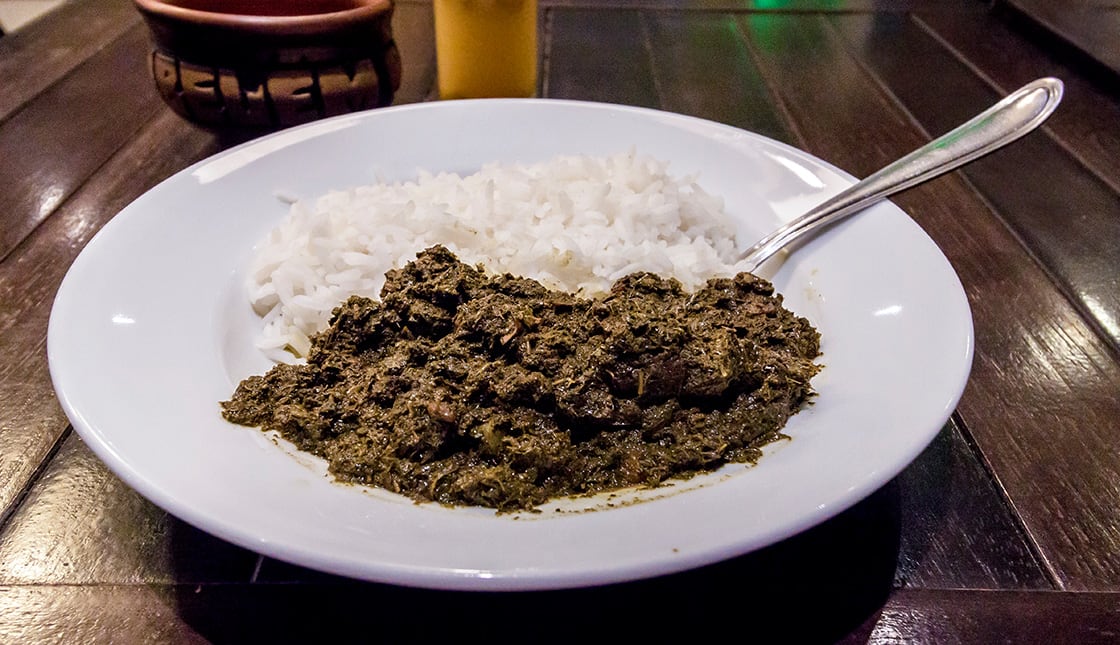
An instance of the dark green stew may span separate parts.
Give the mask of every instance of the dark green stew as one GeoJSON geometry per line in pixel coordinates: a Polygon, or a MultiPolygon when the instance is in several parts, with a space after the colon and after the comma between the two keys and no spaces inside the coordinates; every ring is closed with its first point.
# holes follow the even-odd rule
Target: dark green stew
{"type": "Polygon", "coordinates": [[[414,262],[388,273],[380,302],[354,296],[335,310],[329,328],[314,337],[306,365],[278,365],[264,375],[247,378],[221,407],[228,421],[278,432],[299,448],[325,458],[337,479],[381,487],[422,501],[491,507],[503,511],[531,509],[552,498],[656,484],[715,469],[729,462],[753,462],[761,456],[760,447],[780,437],[783,426],[813,395],[809,380],[818,372],[819,335],[809,322],[785,309],[770,283],[747,273],[711,280],[696,293],[685,292],[677,281],[639,272],[620,279],[605,297],[592,299],[550,290],[533,280],[509,275],[488,275],[438,246],[420,253],[414,262]]]}

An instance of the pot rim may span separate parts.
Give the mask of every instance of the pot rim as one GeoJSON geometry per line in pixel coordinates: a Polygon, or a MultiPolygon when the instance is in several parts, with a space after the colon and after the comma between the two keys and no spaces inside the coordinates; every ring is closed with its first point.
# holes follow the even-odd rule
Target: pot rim
{"type": "Polygon", "coordinates": [[[392,9],[393,0],[356,0],[362,4],[353,8],[330,12],[290,16],[260,15],[226,13],[187,8],[159,0],[132,0],[140,11],[148,15],[177,22],[224,28],[230,28],[270,35],[327,31],[350,25],[381,14],[392,9]]]}

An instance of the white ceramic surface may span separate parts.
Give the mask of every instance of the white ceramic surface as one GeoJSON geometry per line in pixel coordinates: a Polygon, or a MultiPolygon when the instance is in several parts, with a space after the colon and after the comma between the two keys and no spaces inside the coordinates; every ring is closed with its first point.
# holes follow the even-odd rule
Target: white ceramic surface
{"type": "Polygon", "coordinates": [[[772,277],[791,309],[809,318],[823,334],[823,370],[815,380],[817,402],[793,418],[786,429],[792,440],[772,445],[756,467],[731,466],[681,485],[634,494],[642,503],[609,505],[602,499],[555,503],[541,513],[497,516],[487,510],[418,505],[382,491],[331,483],[321,462],[221,419],[218,402],[229,397],[238,379],[270,366],[250,343],[258,324],[240,290],[252,246],[288,212],[276,193],[308,197],[372,180],[412,178],[418,168],[471,172],[487,161],[539,161],[556,154],[605,154],[631,149],[668,160],[675,174],[698,173],[698,182],[740,217],[744,245],[851,182],[852,178],[803,152],[742,130],[674,114],[616,106],[547,100],[449,101],[391,108],[312,123],[242,145],[185,169],[142,196],[106,225],[77,258],[59,290],[50,321],[48,350],[53,383],[68,417],[87,444],[123,480],[167,511],[226,540],[276,558],[356,578],[446,589],[544,589],[615,582],[682,570],[749,552],[811,527],[859,501],[895,476],[930,442],[953,411],[967,379],[972,357],[972,318],[958,278],[932,241],[897,207],[885,202],[832,229],[793,254],[772,277]]]}

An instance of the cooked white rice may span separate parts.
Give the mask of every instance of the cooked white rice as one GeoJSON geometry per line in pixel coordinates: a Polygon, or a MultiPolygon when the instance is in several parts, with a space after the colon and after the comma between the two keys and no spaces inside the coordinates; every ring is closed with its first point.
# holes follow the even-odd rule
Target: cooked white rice
{"type": "Polygon", "coordinates": [[[289,217],[260,244],[252,261],[248,284],[249,298],[264,324],[257,345],[275,358],[286,349],[303,356],[309,349],[309,336],[326,327],[333,308],[353,294],[377,298],[387,270],[401,267],[426,248],[441,243],[469,264],[480,263],[490,271],[532,277],[548,286],[592,296],[605,292],[615,280],[638,269],[676,277],[690,290],[714,276],[736,273],[736,231],[719,198],[705,193],[691,177],[677,179],[668,174],[666,162],[631,152],[608,157],[564,156],[533,165],[488,165],[471,175],[421,173],[416,181],[369,185],[328,193],[312,202],[294,201],[289,217]]]}

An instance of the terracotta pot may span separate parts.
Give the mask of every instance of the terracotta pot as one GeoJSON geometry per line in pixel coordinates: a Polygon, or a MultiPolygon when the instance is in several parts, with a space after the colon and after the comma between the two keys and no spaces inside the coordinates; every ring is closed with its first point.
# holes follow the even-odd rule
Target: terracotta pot
{"type": "Polygon", "coordinates": [[[170,107],[190,121],[211,128],[277,129],[321,118],[390,104],[400,83],[401,61],[391,33],[392,0],[133,0],[150,28],[154,44],[150,65],[157,90],[170,107]]]}

